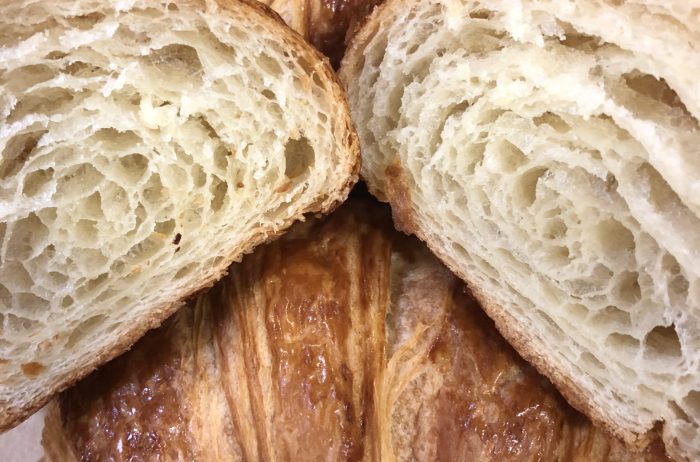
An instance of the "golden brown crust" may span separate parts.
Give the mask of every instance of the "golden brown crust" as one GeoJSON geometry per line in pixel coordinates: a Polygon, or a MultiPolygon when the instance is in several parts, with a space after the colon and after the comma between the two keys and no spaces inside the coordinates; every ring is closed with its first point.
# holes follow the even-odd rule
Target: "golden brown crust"
{"type": "Polygon", "coordinates": [[[45,405],[53,396],[92,372],[99,366],[107,362],[124,352],[149,330],[156,328],[183,305],[183,301],[200,292],[206,290],[227,273],[228,266],[260,245],[274,240],[285,232],[294,222],[304,219],[304,213],[327,214],[344,202],[353,186],[357,182],[360,169],[360,152],[359,141],[349,114],[349,108],[344,92],[336,74],[322,55],[286,26],[283,20],[271,8],[251,0],[218,0],[224,12],[228,8],[249,8],[251,12],[251,19],[266,22],[277,30],[280,37],[290,46],[296,48],[301,56],[311,63],[330,93],[333,102],[330,106],[335,109],[334,120],[338,120],[338,125],[335,129],[335,135],[349,161],[345,183],[334,187],[328,194],[284,222],[282,226],[276,229],[263,226],[245,244],[231,252],[213,272],[212,276],[178,300],[153,308],[148,318],[141,320],[141,324],[134,325],[130,331],[114,342],[111,348],[101,351],[96,351],[92,361],[78,366],[68,375],[60,378],[47,388],[45,393],[21,404],[21,407],[13,407],[11,403],[0,403],[0,433],[13,428],[45,405]]]}
{"type": "Polygon", "coordinates": [[[392,16],[395,10],[403,7],[404,0],[388,0],[383,2],[378,6],[374,8],[370,14],[366,15],[361,24],[355,32],[349,39],[342,59],[339,71],[339,75],[342,82],[349,82],[354,80],[354,76],[358,75],[360,70],[364,63],[364,47],[378,31],[381,26],[382,21],[392,16]]]}
{"type": "Polygon", "coordinates": [[[382,0],[316,0],[306,2],[307,6],[307,34],[311,43],[329,57],[334,67],[338,66],[343,55],[348,41],[364,19],[382,0]]]}
{"type": "Polygon", "coordinates": [[[42,436],[42,444],[46,453],[53,456],[53,458],[49,457],[49,460],[61,460],[61,462],[78,462],[79,459],[69,439],[66,438],[60,416],[60,408],[56,399],[47,406],[44,428],[44,432],[42,436]],[[56,458],[60,455],[59,459],[56,458]]]}
{"type": "Polygon", "coordinates": [[[337,68],[344,53],[347,43],[364,19],[383,0],[265,0],[262,2],[271,6],[287,20],[289,25],[303,36],[320,51],[330,59],[332,65],[337,68]]]}
{"type": "Polygon", "coordinates": [[[416,227],[411,206],[411,194],[409,186],[406,181],[404,173],[397,158],[397,159],[386,168],[384,173],[388,192],[388,196],[392,198],[391,207],[394,224],[397,230],[401,231],[407,234],[413,234],[416,227]]]}
{"type": "MultiPolygon", "coordinates": [[[[187,389],[188,375],[180,376],[187,368],[182,362],[183,355],[178,351],[183,341],[168,333],[175,331],[171,326],[166,325],[143,338],[140,348],[133,351],[130,355],[117,358],[110,366],[86,378],[84,392],[78,395],[69,391],[61,396],[60,417],[68,433],[74,436],[75,447],[81,448],[80,457],[83,461],[103,461],[102,454],[117,453],[127,460],[145,455],[158,459],[179,460],[191,460],[194,455],[187,425],[188,403],[184,393],[187,389]],[[124,438],[99,438],[99,432],[106,429],[124,438]],[[110,401],[103,401],[97,391],[103,388],[110,388],[110,401]],[[167,434],[148,430],[151,428],[167,428],[167,434]],[[97,421],[92,420],[93,416],[100,417],[97,421]]],[[[165,322],[170,323],[178,321],[176,317],[165,322]]]]}
{"type": "Polygon", "coordinates": [[[388,210],[366,202],[350,201],[329,218],[296,225],[288,234],[233,266],[228,277],[141,341],[130,351],[60,397],[61,419],[46,419],[45,446],[51,460],[63,460],[64,453],[73,451],[84,460],[139,458],[157,452],[165,460],[173,460],[172,453],[135,444],[128,451],[116,444],[136,429],[159,442],[167,431],[169,447],[187,447],[192,460],[220,460],[222,455],[235,460],[526,460],[591,461],[664,460],[663,453],[633,454],[568,406],[551,385],[508,346],[457,279],[415,240],[392,230],[388,210]],[[154,377],[171,377],[168,386],[153,387],[154,377]],[[158,415],[158,403],[175,403],[158,415]],[[120,414],[122,409],[135,409],[131,414],[120,414]]]}

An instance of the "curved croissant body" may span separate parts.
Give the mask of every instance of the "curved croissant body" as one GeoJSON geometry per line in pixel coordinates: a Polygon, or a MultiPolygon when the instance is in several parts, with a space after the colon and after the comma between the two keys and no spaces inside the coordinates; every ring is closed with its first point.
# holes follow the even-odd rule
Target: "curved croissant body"
{"type": "Polygon", "coordinates": [[[233,266],[226,278],[136,345],[132,350],[63,394],[51,407],[43,441],[52,460],[186,460],[446,460],[484,461],[525,460],[592,461],[663,460],[663,453],[632,454],[568,406],[549,383],[515,354],[465,291],[462,284],[417,242],[393,231],[384,209],[358,202],[346,204],[325,220],[296,225],[291,232],[233,266]]]}

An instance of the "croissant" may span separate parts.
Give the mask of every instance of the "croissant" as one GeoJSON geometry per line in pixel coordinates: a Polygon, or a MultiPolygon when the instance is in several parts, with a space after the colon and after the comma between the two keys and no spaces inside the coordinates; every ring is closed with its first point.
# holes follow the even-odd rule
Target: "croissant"
{"type": "Polygon", "coordinates": [[[661,433],[669,453],[678,460],[700,461],[700,79],[700,1],[691,0],[391,0],[380,6],[351,41],[340,71],[362,147],[362,177],[376,196],[391,203],[397,226],[421,238],[449,268],[464,279],[510,343],[558,386],[572,404],[625,440],[641,447],[661,433]]]}
{"type": "Polygon", "coordinates": [[[630,453],[621,442],[601,431],[565,403],[552,386],[509,347],[458,280],[417,241],[393,231],[387,210],[375,204],[351,200],[328,218],[295,225],[288,234],[232,266],[227,277],[140,341],[133,349],[61,395],[49,408],[43,439],[49,460],[384,460],[473,460],[488,461],[521,460],[597,461],[665,460],[664,452],[655,446],[643,454],[630,453]]]}
{"type": "Polygon", "coordinates": [[[52,396],[122,352],[179,308],[187,297],[220,279],[230,264],[260,244],[274,238],[307,213],[326,213],[344,201],[357,178],[360,151],[342,90],[332,70],[319,54],[266,8],[253,1],[209,0],[51,1],[7,0],[0,2],[0,432],[13,427],[50,400],[52,396]]]}

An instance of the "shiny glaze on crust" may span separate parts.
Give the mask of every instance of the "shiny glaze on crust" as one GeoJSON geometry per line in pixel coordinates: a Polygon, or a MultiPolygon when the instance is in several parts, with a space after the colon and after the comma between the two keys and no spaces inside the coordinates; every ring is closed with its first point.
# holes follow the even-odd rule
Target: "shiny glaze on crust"
{"type": "Polygon", "coordinates": [[[182,398],[181,357],[172,342],[177,340],[172,329],[175,319],[169,319],[163,327],[151,332],[139,342],[137,347],[86,378],[76,387],[70,388],[60,396],[61,420],[81,461],[189,460],[195,457],[186,420],[187,402],[182,398]]]}
{"type": "Polygon", "coordinates": [[[244,399],[251,403],[252,418],[235,413],[234,424],[247,460],[364,460],[372,449],[375,430],[369,434],[369,423],[373,422],[373,393],[368,388],[378,373],[373,354],[382,335],[371,327],[381,328],[379,307],[386,304],[389,295],[381,273],[388,269],[384,263],[390,255],[391,236],[382,231],[391,224],[386,216],[377,217],[384,225],[376,227],[377,221],[365,221],[357,208],[354,213],[344,213],[324,222],[300,225],[288,235],[251,256],[239,267],[233,268],[226,284],[220,284],[210,294],[214,306],[221,308],[215,311],[218,350],[229,374],[237,370],[245,371],[245,377],[237,377],[229,383],[245,380],[247,391],[227,386],[227,397],[232,406],[244,399]]]}
{"type": "Polygon", "coordinates": [[[350,201],[328,218],[296,225],[290,233],[231,267],[230,275],[156,332],[150,334],[129,353],[65,394],[61,401],[63,419],[60,434],[84,460],[129,460],[111,435],[124,435],[129,427],[162,436],[175,427],[173,438],[151,448],[144,445],[130,449],[133,460],[325,460],[602,461],[665,460],[658,447],[644,454],[633,454],[567,405],[553,387],[507,345],[458,280],[417,241],[393,231],[388,210],[369,202],[350,201]],[[160,421],[151,403],[173,403],[160,421]],[[113,411],[134,406],[137,412],[113,420],[113,411]]]}

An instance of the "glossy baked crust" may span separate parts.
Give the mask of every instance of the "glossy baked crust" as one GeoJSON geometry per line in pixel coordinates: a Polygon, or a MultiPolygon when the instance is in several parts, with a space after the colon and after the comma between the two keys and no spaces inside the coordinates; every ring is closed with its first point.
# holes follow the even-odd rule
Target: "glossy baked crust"
{"type": "Polygon", "coordinates": [[[288,234],[232,266],[228,277],[139,342],[134,348],[53,401],[43,437],[50,460],[427,460],[504,461],[509,460],[584,461],[666,460],[658,444],[643,454],[633,453],[571,408],[545,379],[513,352],[459,281],[417,241],[393,231],[388,209],[366,201],[349,201],[327,219],[296,224],[288,234]]]}

